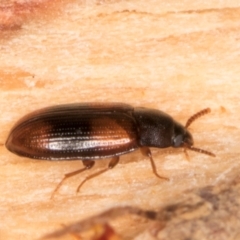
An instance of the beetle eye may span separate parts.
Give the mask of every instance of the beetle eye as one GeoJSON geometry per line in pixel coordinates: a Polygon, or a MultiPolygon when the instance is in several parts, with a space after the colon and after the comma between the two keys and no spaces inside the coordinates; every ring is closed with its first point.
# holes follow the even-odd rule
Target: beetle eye
{"type": "Polygon", "coordinates": [[[177,135],[177,136],[173,138],[173,147],[178,147],[182,145],[183,141],[183,135],[177,135]]]}

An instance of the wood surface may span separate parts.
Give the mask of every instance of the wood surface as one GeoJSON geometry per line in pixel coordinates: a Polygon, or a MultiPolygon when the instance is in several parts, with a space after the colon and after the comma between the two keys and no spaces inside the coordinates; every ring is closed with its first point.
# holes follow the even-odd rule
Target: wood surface
{"type": "MultiPolygon", "coordinates": [[[[78,102],[125,102],[135,106],[141,106],[160,109],[170,114],[177,120],[184,124],[191,115],[204,108],[210,107],[212,112],[193,123],[190,128],[195,140],[195,146],[216,153],[215,158],[193,152],[188,152],[190,160],[186,159],[182,149],[151,149],[159,173],[169,178],[170,182],[159,180],[152,173],[149,160],[138,151],[122,157],[116,168],[86,183],[77,195],[76,188],[83,179],[91,173],[107,166],[109,160],[99,161],[94,169],[66,181],[54,198],[50,199],[52,193],[64,174],[79,169],[82,165],[81,161],[62,162],[40,161],[19,157],[11,153],[1,144],[0,149],[0,213],[1,217],[0,230],[0,239],[10,240],[15,239],[33,240],[39,238],[66,225],[99,213],[110,208],[125,205],[148,209],[156,210],[184,197],[187,191],[194,190],[211,185],[216,186],[223,182],[230,182],[239,175],[240,131],[239,127],[240,77],[240,2],[235,0],[211,1],[175,1],[137,0],[53,1],[42,0],[14,1],[1,0],[0,5],[0,121],[1,128],[0,143],[3,145],[11,128],[18,119],[31,111],[51,105],[78,102]]],[[[113,222],[116,230],[125,239],[154,239],[149,228],[150,222],[140,218],[127,216],[113,222]]],[[[60,239],[75,239],[73,235],[69,234],[60,239]]],[[[223,240],[235,239],[226,236],[223,240]]]]}

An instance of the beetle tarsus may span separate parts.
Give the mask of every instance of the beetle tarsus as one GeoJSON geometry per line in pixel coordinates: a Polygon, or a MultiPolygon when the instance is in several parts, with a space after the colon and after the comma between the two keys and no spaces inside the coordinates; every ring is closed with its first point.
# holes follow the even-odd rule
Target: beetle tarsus
{"type": "Polygon", "coordinates": [[[155,176],[161,179],[169,181],[169,178],[162,176],[158,174],[156,166],[154,161],[152,157],[151,151],[150,149],[146,147],[142,147],[141,150],[142,154],[146,156],[150,159],[152,170],[155,176]]]}

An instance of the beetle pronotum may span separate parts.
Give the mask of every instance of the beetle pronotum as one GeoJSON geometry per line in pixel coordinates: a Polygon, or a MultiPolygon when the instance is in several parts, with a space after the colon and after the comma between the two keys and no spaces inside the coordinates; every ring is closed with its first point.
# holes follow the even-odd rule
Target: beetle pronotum
{"type": "Polygon", "coordinates": [[[163,148],[171,147],[178,148],[183,148],[213,156],[216,156],[208,151],[193,147],[193,139],[191,134],[187,129],[191,123],[201,116],[210,112],[209,108],[203,110],[190,117],[185,126],[185,127],[176,121],[169,115],[159,110],[139,107],[135,108],[127,104],[119,103],[85,103],[83,104],[69,104],[49,107],[35,111],[27,115],[18,121],[12,129],[6,142],[7,149],[18,155],[30,158],[56,161],[82,160],[84,168],[78,170],[67,174],[58,185],[54,192],[55,193],[66,179],[93,167],[95,160],[106,158],[112,158],[107,168],[90,175],[82,181],[77,190],[88,180],[95,177],[116,166],[119,161],[119,156],[133,151],[140,148],[143,154],[149,157],[153,172],[159,178],[168,179],[158,174],[151,154],[150,147],[163,148]]]}

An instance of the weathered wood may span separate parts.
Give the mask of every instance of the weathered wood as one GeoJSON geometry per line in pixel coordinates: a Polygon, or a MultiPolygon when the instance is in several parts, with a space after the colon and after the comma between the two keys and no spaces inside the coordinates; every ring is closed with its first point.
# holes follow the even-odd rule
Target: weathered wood
{"type": "MultiPolygon", "coordinates": [[[[1,126],[0,143],[4,143],[11,128],[16,121],[25,114],[36,109],[51,105],[75,102],[103,101],[126,102],[134,106],[154,107],[165,111],[184,124],[191,115],[206,107],[210,107],[212,112],[195,122],[190,127],[196,146],[213,152],[218,156],[214,158],[193,152],[189,152],[190,162],[180,149],[152,150],[159,174],[170,178],[169,182],[159,180],[153,175],[149,161],[138,152],[123,157],[116,168],[88,182],[77,196],[75,192],[80,182],[88,175],[107,165],[108,160],[97,164],[95,168],[79,176],[66,181],[54,199],[50,199],[52,193],[64,174],[82,168],[81,162],[54,162],[30,160],[15,156],[0,145],[0,212],[3,219],[0,229],[0,239],[35,239],[57,229],[63,224],[68,224],[93,215],[115,206],[124,205],[136,206],[145,209],[157,209],[184,194],[186,190],[195,189],[210,185],[215,185],[238,173],[240,163],[239,156],[240,128],[239,130],[240,75],[240,41],[239,18],[240,10],[236,1],[186,1],[182,2],[176,1],[85,1],[54,1],[49,6],[49,1],[0,2],[0,96],[1,126]]],[[[124,235],[124,239],[144,239],[140,236],[148,227],[148,223],[125,218],[115,224],[117,230],[124,235]]],[[[72,239],[72,235],[65,238],[72,239]]]]}

